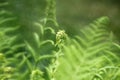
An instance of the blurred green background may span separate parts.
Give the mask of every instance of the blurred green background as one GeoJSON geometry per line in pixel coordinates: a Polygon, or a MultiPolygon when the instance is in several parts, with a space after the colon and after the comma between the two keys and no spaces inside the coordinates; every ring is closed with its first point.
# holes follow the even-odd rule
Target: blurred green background
{"type": "MultiPolygon", "coordinates": [[[[61,29],[65,29],[68,35],[69,34],[71,36],[78,34],[79,34],[79,32],[80,28],[81,28],[87,25],[95,20],[100,17],[104,16],[108,16],[110,19],[110,25],[108,26],[110,30],[112,30],[120,41],[120,21],[119,23],[120,19],[120,0],[56,0],[57,4],[56,3],[57,10],[56,8],[57,12],[57,19],[59,23],[61,29]]],[[[7,0],[0,0],[0,2],[4,2],[7,0]]],[[[24,12],[18,11],[18,13],[22,13],[24,12]]],[[[30,15],[29,13],[28,17],[30,15]]],[[[17,3],[17,0],[16,1],[17,3]]],[[[27,1],[26,2],[27,4],[27,1]]]]}
{"type": "Polygon", "coordinates": [[[110,19],[110,25],[108,26],[110,30],[112,30],[119,40],[120,34],[120,25],[119,27],[120,23],[120,0],[57,0],[57,19],[61,28],[66,30],[67,33],[71,36],[78,34],[79,34],[79,32],[80,28],[81,28],[87,25],[98,18],[104,16],[108,16],[110,19]]]}

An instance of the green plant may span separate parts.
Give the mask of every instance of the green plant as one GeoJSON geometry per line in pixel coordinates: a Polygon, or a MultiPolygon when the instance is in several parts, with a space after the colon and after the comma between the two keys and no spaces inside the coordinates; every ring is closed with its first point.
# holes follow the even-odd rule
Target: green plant
{"type": "Polygon", "coordinates": [[[116,44],[115,38],[111,32],[109,32],[107,27],[106,27],[109,22],[107,21],[109,21],[107,17],[103,17],[95,21],[88,26],[80,30],[80,34],[79,36],[75,36],[75,40],[74,38],[72,39],[70,38],[68,39],[66,44],[63,49],[64,55],[64,56],[59,59],[61,60],[59,60],[61,64],[58,69],[58,71],[56,74],[56,79],[59,80],[96,80],[119,80],[120,77],[119,58],[120,47],[117,42],[116,44]]]}
{"type": "Polygon", "coordinates": [[[58,31],[59,28],[56,20],[55,5],[55,0],[29,0],[31,1],[25,0],[3,0],[5,1],[0,1],[0,80],[56,80],[70,80],[104,80],[108,79],[117,80],[119,79],[119,55],[118,55],[120,48],[119,44],[115,43],[113,39],[113,35],[109,33],[106,29],[106,25],[108,18],[104,17],[99,19],[94,23],[89,26],[84,28],[80,30],[80,35],[75,37],[76,38],[68,38],[64,30],[62,30],[58,31]],[[59,63],[61,63],[62,64],[58,67],[59,63]],[[112,72],[114,74],[109,74],[112,72]],[[66,38],[66,41],[63,40],[66,38]],[[65,44],[62,43],[65,42],[65,44]]]}
{"type": "Polygon", "coordinates": [[[56,37],[58,37],[56,34],[55,29],[57,29],[58,24],[57,24],[55,16],[55,1],[53,0],[36,0],[28,2],[27,0],[15,1],[17,0],[7,0],[2,2],[1,3],[1,8],[0,17],[1,15],[0,24],[0,53],[1,51],[0,57],[2,62],[0,64],[0,69],[1,67],[0,74],[0,80],[7,80],[5,79],[14,80],[50,80],[54,78],[53,73],[54,73],[57,66],[56,64],[57,62],[57,58],[59,57],[60,53],[60,48],[58,42],[61,39],[60,37],[59,40],[56,40],[56,37]],[[41,4],[42,5],[37,5],[37,4],[41,4]],[[17,7],[20,6],[22,7],[17,7]]]}

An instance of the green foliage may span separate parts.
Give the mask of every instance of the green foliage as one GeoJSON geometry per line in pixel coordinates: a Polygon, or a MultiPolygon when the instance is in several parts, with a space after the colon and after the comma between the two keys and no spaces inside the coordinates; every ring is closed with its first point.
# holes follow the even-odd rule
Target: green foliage
{"type": "MultiPolygon", "coordinates": [[[[0,71],[0,80],[7,80],[5,79],[14,80],[50,80],[54,78],[54,76],[49,76],[53,73],[49,71],[52,71],[53,69],[54,68],[49,68],[50,66],[54,66],[55,63],[56,65],[57,57],[59,54],[60,50],[61,49],[56,46],[56,41],[55,36],[56,38],[55,29],[52,29],[58,26],[56,22],[55,13],[55,4],[54,0],[36,0],[28,2],[27,0],[22,0],[18,1],[14,0],[7,0],[3,2],[1,2],[0,15],[0,53],[1,51],[0,57],[1,61],[0,66],[1,70],[0,71]]],[[[56,68],[55,66],[54,69],[56,68]]]]}
{"type": "Polygon", "coordinates": [[[119,58],[120,56],[118,55],[120,51],[119,47],[120,47],[118,44],[116,47],[115,43],[116,44],[113,36],[111,32],[108,31],[106,27],[108,23],[108,19],[107,17],[103,17],[99,19],[98,19],[88,26],[80,30],[80,34],[79,36],[75,36],[75,39],[68,38],[66,45],[64,45],[63,52],[64,52],[64,56],[59,59],[60,64],[61,63],[56,74],[56,79],[59,80],[96,80],[119,80],[120,78],[119,58]]]}
{"type": "Polygon", "coordinates": [[[0,1],[0,80],[56,80],[70,80],[105,80],[107,79],[118,80],[120,75],[119,74],[119,57],[118,53],[120,52],[120,46],[116,43],[114,42],[114,38],[112,34],[113,33],[108,32],[106,26],[108,22],[108,18],[104,17],[99,19],[89,26],[84,28],[80,30],[80,35],[75,37],[76,38],[68,38],[64,30],[61,30],[56,33],[57,29],[59,28],[56,20],[55,5],[55,0],[30,0],[28,3],[28,0],[3,0],[5,1],[0,1]],[[67,42],[64,45],[63,42],[67,42]],[[64,56],[62,57],[60,59],[60,56],[64,56]],[[61,63],[60,67],[59,63],[61,63]],[[66,41],[63,40],[66,39],[66,41]]]}

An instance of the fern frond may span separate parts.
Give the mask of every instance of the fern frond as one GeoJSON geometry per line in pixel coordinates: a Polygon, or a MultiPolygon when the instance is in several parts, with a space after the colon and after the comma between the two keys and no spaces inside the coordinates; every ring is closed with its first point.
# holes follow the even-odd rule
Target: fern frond
{"type": "Polygon", "coordinates": [[[0,51],[5,58],[4,57],[5,60],[1,63],[0,64],[1,65],[0,68],[8,69],[6,68],[8,67],[15,70],[11,72],[4,72],[4,70],[1,70],[0,73],[0,80],[13,79],[11,80],[51,80],[52,76],[48,79],[47,78],[48,75],[49,77],[49,70],[52,70],[52,68],[49,69],[48,67],[54,65],[54,61],[53,63],[52,60],[56,60],[56,56],[53,56],[57,53],[55,43],[55,30],[49,27],[57,28],[55,27],[59,25],[57,25],[55,11],[55,1],[53,0],[29,0],[31,1],[25,0],[19,0],[21,1],[13,0],[6,0],[0,3],[0,9],[0,51]]]}
{"type": "Polygon", "coordinates": [[[64,48],[63,53],[64,51],[64,56],[60,59],[58,60],[62,63],[61,64],[58,69],[58,71],[55,75],[57,80],[93,80],[109,80],[113,79],[115,80],[119,80],[119,72],[120,68],[118,67],[119,61],[119,56],[116,54],[118,54],[115,50],[120,50],[119,48],[115,48],[113,39],[113,36],[111,39],[111,35],[109,31],[107,31],[108,18],[106,17],[102,17],[94,22],[88,26],[80,30],[80,34],[79,36],[75,36],[75,39],[68,39],[67,44],[64,48]],[[100,71],[102,70],[106,70],[102,73],[100,71]],[[109,67],[110,71],[106,69],[108,69],[109,67]],[[116,73],[118,74],[115,74],[116,73]]]}

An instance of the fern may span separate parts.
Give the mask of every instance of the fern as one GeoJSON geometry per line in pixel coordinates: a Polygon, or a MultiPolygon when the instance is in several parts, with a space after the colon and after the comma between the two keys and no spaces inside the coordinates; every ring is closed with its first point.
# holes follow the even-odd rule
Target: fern
{"type": "Polygon", "coordinates": [[[68,38],[66,45],[65,47],[64,45],[64,56],[58,60],[62,63],[61,64],[58,69],[58,71],[56,74],[56,79],[59,80],[95,80],[119,80],[120,76],[119,60],[119,56],[117,51],[119,51],[120,49],[117,47],[120,45],[116,46],[114,45],[115,43],[113,35],[108,31],[107,32],[107,27],[106,27],[108,22],[108,18],[107,17],[103,17],[97,20],[93,23],[86,27],[80,30],[80,34],[79,36],[75,36],[75,39],[72,39],[68,38]]]}
{"type": "Polygon", "coordinates": [[[0,74],[0,80],[7,80],[5,79],[14,80],[50,80],[54,78],[53,74],[52,76],[51,76],[53,69],[54,68],[55,69],[56,67],[50,68],[52,67],[49,66],[53,66],[55,65],[57,60],[56,55],[59,55],[60,49],[61,48],[57,49],[56,42],[55,35],[56,37],[55,31],[53,28],[57,27],[58,25],[56,21],[55,10],[55,1],[53,0],[36,0],[28,2],[27,0],[22,0],[18,1],[14,0],[6,0],[2,2],[1,3],[0,17],[1,15],[0,22],[0,53],[1,51],[0,58],[3,59],[1,64],[0,62],[0,69],[1,67],[0,74]]]}
{"type": "Polygon", "coordinates": [[[120,75],[119,66],[119,56],[118,54],[120,49],[120,45],[117,44],[119,43],[114,42],[114,38],[112,34],[108,31],[107,30],[106,26],[108,22],[108,18],[104,17],[99,19],[93,23],[89,26],[84,28],[80,30],[80,36],[75,36],[74,40],[73,38],[68,38],[64,30],[61,30],[56,33],[59,27],[57,26],[59,26],[56,19],[55,0],[29,0],[31,1],[25,0],[3,0],[5,1],[0,1],[0,80],[56,80],[92,80],[119,80],[120,75]],[[66,39],[66,45],[63,44],[65,37],[66,39]],[[61,64],[59,67],[59,63],[61,64]],[[62,56],[61,58],[59,57],[62,56]]]}

